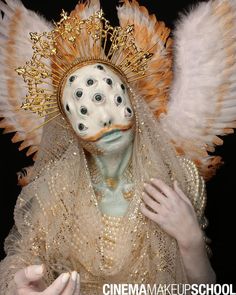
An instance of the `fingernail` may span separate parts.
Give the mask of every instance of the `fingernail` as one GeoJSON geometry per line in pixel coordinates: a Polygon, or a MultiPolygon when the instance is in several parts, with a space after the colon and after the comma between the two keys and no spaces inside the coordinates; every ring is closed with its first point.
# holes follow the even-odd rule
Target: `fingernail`
{"type": "Polygon", "coordinates": [[[61,278],[62,283],[66,283],[68,280],[70,276],[69,273],[64,273],[61,278]]]}
{"type": "Polygon", "coordinates": [[[36,275],[37,273],[39,275],[43,273],[43,265],[39,265],[35,266],[35,271],[34,269],[36,275]]]}
{"type": "Polygon", "coordinates": [[[75,271],[73,271],[71,275],[71,279],[74,281],[76,281],[77,276],[77,272],[75,271]]]}

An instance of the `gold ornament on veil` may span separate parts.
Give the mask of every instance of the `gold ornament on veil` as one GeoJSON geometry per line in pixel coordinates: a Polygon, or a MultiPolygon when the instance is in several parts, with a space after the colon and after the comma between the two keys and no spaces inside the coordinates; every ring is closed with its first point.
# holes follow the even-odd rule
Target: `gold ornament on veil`
{"type": "Polygon", "coordinates": [[[60,102],[61,93],[68,75],[77,69],[89,64],[98,62],[106,64],[120,76],[127,84],[141,79],[145,76],[149,61],[153,54],[150,52],[154,46],[148,50],[143,50],[138,48],[135,43],[134,32],[134,26],[128,25],[125,27],[114,27],[110,25],[109,21],[104,18],[102,9],[89,17],[89,18],[81,20],[77,16],[69,15],[63,11],[61,15],[61,20],[55,24],[55,29],[50,32],[39,33],[30,33],[30,38],[33,44],[33,55],[31,60],[24,66],[17,69],[17,73],[23,77],[28,86],[28,93],[21,108],[36,113],[41,117],[48,117],[43,125],[60,115],[63,111],[60,102]]]}

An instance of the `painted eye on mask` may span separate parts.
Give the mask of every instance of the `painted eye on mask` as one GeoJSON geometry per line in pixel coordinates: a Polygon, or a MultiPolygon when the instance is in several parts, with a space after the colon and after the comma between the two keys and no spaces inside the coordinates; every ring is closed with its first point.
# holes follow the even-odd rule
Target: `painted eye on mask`
{"type": "Polygon", "coordinates": [[[122,92],[125,92],[125,88],[124,84],[122,84],[120,85],[122,90],[124,91],[122,92]]]}
{"type": "Polygon", "coordinates": [[[67,112],[71,113],[70,112],[70,108],[68,104],[66,104],[65,108],[67,112]]]}
{"type": "Polygon", "coordinates": [[[75,98],[78,100],[82,97],[83,93],[82,89],[77,89],[74,94],[75,98]]]}
{"type": "Polygon", "coordinates": [[[104,70],[104,67],[101,65],[99,64],[95,67],[100,70],[104,70]]]}
{"type": "Polygon", "coordinates": [[[79,131],[82,132],[88,129],[83,123],[79,123],[78,126],[79,131]]]}
{"type": "Polygon", "coordinates": [[[82,115],[86,115],[88,112],[87,108],[85,106],[81,106],[80,111],[80,112],[82,115]]]}
{"type": "Polygon", "coordinates": [[[69,81],[70,83],[74,82],[74,80],[78,77],[75,75],[73,75],[69,77],[69,81]]]}
{"type": "Polygon", "coordinates": [[[114,100],[116,105],[118,106],[122,104],[124,100],[123,97],[122,97],[119,95],[115,97],[114,100]]]}
{"type": "Polygon", "coordinates": [[[89,80],[88,78],[86,82],[87,86],[92,86],[95,82],[95,80],[91,78],[89,78],[89,80]]]}
{"type": "Polygon", "coordinates": [[[107,84],[110,86],[112,86],[113,82],[111,78],[106,78],[104,79],[106,83],[107,84]]]}
{"type": "Polygon", "coordinates": [[[92,100],[96,103],[100,103],[104,101],[105,99],[103,95],[99,93],[97,93],[93,96],[92,100]]]}
{"type": "Polygon", "coordinates": [[[131,108],[130,107],[126,107],[124,112],[125,116],[125,117],[130,118],[133,116],[133,112],[131,108]]]}

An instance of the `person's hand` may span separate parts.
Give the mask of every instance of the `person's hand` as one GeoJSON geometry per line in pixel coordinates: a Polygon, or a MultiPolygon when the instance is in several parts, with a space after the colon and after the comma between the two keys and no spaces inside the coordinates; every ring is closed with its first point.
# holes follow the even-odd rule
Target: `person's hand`
{"type": "Polygon", "coordinates": [[[20,270],[15,274],[14,279],[16,286],[15,294],[18,295],[80,295],[80,283],[79,274],[74,271],[71,274],[67,273],[62,274],[47,288],[43,282],[44,269],[43,265],[31,265],[21,270],[20,270]]]}
{"type": "Polygon", "coordinates": [[[193,206],[188,198],[178,186],[176,180],[174,183],[174,188],[169,187],[166,183],[158,179],[151,179],[150,183],[146,183],[144,187],[144,191],[142,195],[143,203],[140,207],[141,212],[147,217],[158,224],[164,231],[176,239],[179,245],[186,248],[196,245],[202,242],[202,233],[193,206]]]}

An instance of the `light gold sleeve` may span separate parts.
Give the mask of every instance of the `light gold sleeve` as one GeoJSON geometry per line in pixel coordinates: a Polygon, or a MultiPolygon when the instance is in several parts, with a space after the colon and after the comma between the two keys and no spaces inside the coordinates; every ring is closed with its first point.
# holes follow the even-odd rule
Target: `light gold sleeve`
{"type": "Polygon", "coordinates": [[[204,238],[206,244],[206,248],[209,255],[211,255],[211,251],[209,246],[210,240],[206,236],[204,231],[208,225],[208,221],[205,216],[204,213],[206,205],[207,197],[205,180],[204,179],[200,174],[197,167],[193,161],[185,157],[181,157],[179,158],[184,169],[185,177],[187,184],[187,191],[186,193],[187,195],[191,201],[197,215],[198,220],[201,228],[203,232],[204,238]]]}

